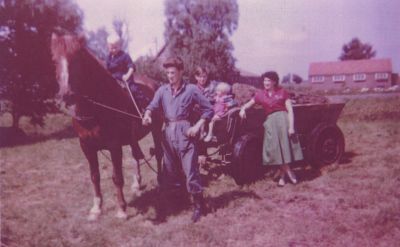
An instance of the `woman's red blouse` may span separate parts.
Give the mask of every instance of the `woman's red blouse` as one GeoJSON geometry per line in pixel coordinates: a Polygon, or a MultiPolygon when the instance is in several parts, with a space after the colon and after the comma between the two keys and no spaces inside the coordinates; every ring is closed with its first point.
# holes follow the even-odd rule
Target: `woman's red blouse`
{"type": "Polygon", "coordinates": [[[272,93],[270,97],[269,94],[266,90],[261,90],[257,92],[256,93],[253,99],[254,99],[255,103],[259,104],[263,107],[266,114],[267,115],[277,111],[287,111],[286,107],[285,102],[289,97],[289,95],[286,90],[282,88],[278,88],[273,92],[272,93]]]}

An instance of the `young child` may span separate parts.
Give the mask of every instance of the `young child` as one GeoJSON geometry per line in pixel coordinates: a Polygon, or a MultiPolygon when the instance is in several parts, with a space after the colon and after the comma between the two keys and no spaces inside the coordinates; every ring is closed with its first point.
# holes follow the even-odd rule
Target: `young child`
{"type": "Polygon", "coordinates": [[[231,86],[227,83],[223,82],[219,82],[221,83],[218,83],[215,89],[215,103],[213,108],[214,110],[214,115],[209,124],[209,130],[207,135],[204,139],[205,142],[209,142],[212,140],[213,136],[213,129],[215,122],[221,120],[223,116],[227,113],[228,110],[238,104],[236,102],[233,98],[233,96],[231,93],[231,86]]]}
{"type": "Polygon", "coordinates": [[[129,85],[129,89],[137,102],[136,102],[142,110],[144,106],[146,106],[149,100],[143,93],[138,84],[134,82],[134,78],[133,73],[137,70],[130,56],[125,52],[121,48],[121,40],[119,36],[115,35],[110,35],[107,39],[107,41],[109,52],[106,62],[107,69],[118,82],[121,82],[122,86],[124,86],[126,81],[129,85]]]}

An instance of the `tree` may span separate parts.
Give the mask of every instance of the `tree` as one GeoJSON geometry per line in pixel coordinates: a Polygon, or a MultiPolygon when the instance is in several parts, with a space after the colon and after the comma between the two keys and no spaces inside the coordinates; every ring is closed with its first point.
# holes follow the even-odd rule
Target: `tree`
{"type": "Polygon", "coordinates": [[[140,56],[135,62],[136,68],[138,73],[144,74],[149,77],[159,82],[167,81],[164,73],[161,69],[161,65],[159,60],[154,60],[154,58],[150,56],[140,56]]]}
{"type": "Polygon", "coordinates": [[[165,39],[168,46],[168,53],[180,56],[184,60],[186,76],[193,75],[195,66],[200,65],[207,66],[216,79],[220,80],[229,81],[234,72],[235,60],[232,54],[233,46],[228,37],[237,29],[238,23],[238,5],[236,0],[218,0],[220,1],[208,0],[199,1],[193,0],[166,0],[166,8],[165,39]]]}
{"type": "Polygon", "coordinates": [[[125,19],[119,18],[114,18],[113,23],[112,22],[114,31],[120,38],[121,40],[121,49],[127,52],[129,47],[130,38],[129,33],[129,27],[128,23],[125,19]]]}
{"type": "Polygon", "coordinates": [[[29,116],[33,124],[43,124],[43,118],[46,114],[55,110],[54,104],[52,100],[57,89],[57,84],[55,80],[55,69],[51,57],[50,46],[51,34],[56,31],[79,32],[81,29],[82,12],[74,2],[66,0],[0,0],[0,58],[1,56],[0,69],[1,74],[0,81],[0,99],[4,102],[8,102],[9,107],[1,110],[10,112],[13,117],[13,127],[18,128],[19,118],[24,115],[29,116]]]}
{"type": "Polygon", "coordinates": [[[104,27],[103,27],[101,28],[100,28],[95,31],[89,31],[88,34],[87,45],[94,53],[100,60],[105,61],[108,55],[107,42],[108,33],[104,27]]]}
{"type": "Polygon", "coordinates": [[[374,57],[375,57],[376,53],[373,49],[371,45],[367,43],[363,43],[357,38],[353,38],[348,44],[344,44],[342,48],[342,53],[339,58],[341,60],[353,60],[370,59],[374,57]]]}
{"type": "MultiPolygon", "coordinates": [[[[109,34],[105,28],[106,27],[102,27],[94,31],[88,31],[88,39],[87,45],[94,53],[100,60],[105,61],[108,55],[107,38],[109,34]]],[[[114,18],[112,24],[113,28],[112,32],[119,36],[121,39],[121,49],[128,52],[128,46],[130,41],[129,32],[129,26],[127,21],[123,19],[118,18],[114,18]]]]}
{"type": "Polygon", "coordinates": [[[298,84],[302,83],[303,81],[302,77],[296,74],[292,74],[290,73],[286,75],[282,78],[282,83],[285,84],[293,83],[298,84]]]}

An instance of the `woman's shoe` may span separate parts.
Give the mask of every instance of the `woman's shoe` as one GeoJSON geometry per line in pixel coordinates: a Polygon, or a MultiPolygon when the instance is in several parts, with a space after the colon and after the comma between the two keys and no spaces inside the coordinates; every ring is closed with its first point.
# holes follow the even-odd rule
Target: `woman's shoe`
{"type": "Polygon", "coordinates": [[[287,174],[290,180],[293,184],[297,184],[297,182],[298,182],[296,177],[294,173],[290,170],[289,171],[288,169],[287,174]]]}
{"type": "Polygon", "coordinates": [[[281,177],[278,182],[278,186],[283,187],[285,185],[285,181],[284,177],[281,177]]]}

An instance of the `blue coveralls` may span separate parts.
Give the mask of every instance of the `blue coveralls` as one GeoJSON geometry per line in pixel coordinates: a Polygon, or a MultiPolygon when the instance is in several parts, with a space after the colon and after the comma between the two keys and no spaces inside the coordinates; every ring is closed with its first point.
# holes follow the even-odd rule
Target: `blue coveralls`
{"type": "Polygon", "coordinates": [[[165,189],[173,188],[179,185],[180,172],[181,167],[186,177],[186,183],[187,191],[192,194],[202,193],[203,189],[200,179],[198,160],[197,139],[193,137],[189,137],[185,134],[191,126],[189,118],[193,111],[196,104],[199,106],[201,113],[201,118],[209,120],[213,117],[213,110],[211,104],[204,96],[197,86],[184,82],[178,92],[174,95],[171,87],[169,84],[161,86],[157,91],[152,101],[146,109],[152,112],[160,108],[165,118],[165,128],[163,132],[164,167],[161,182],[161,186],[165,189]]]}

